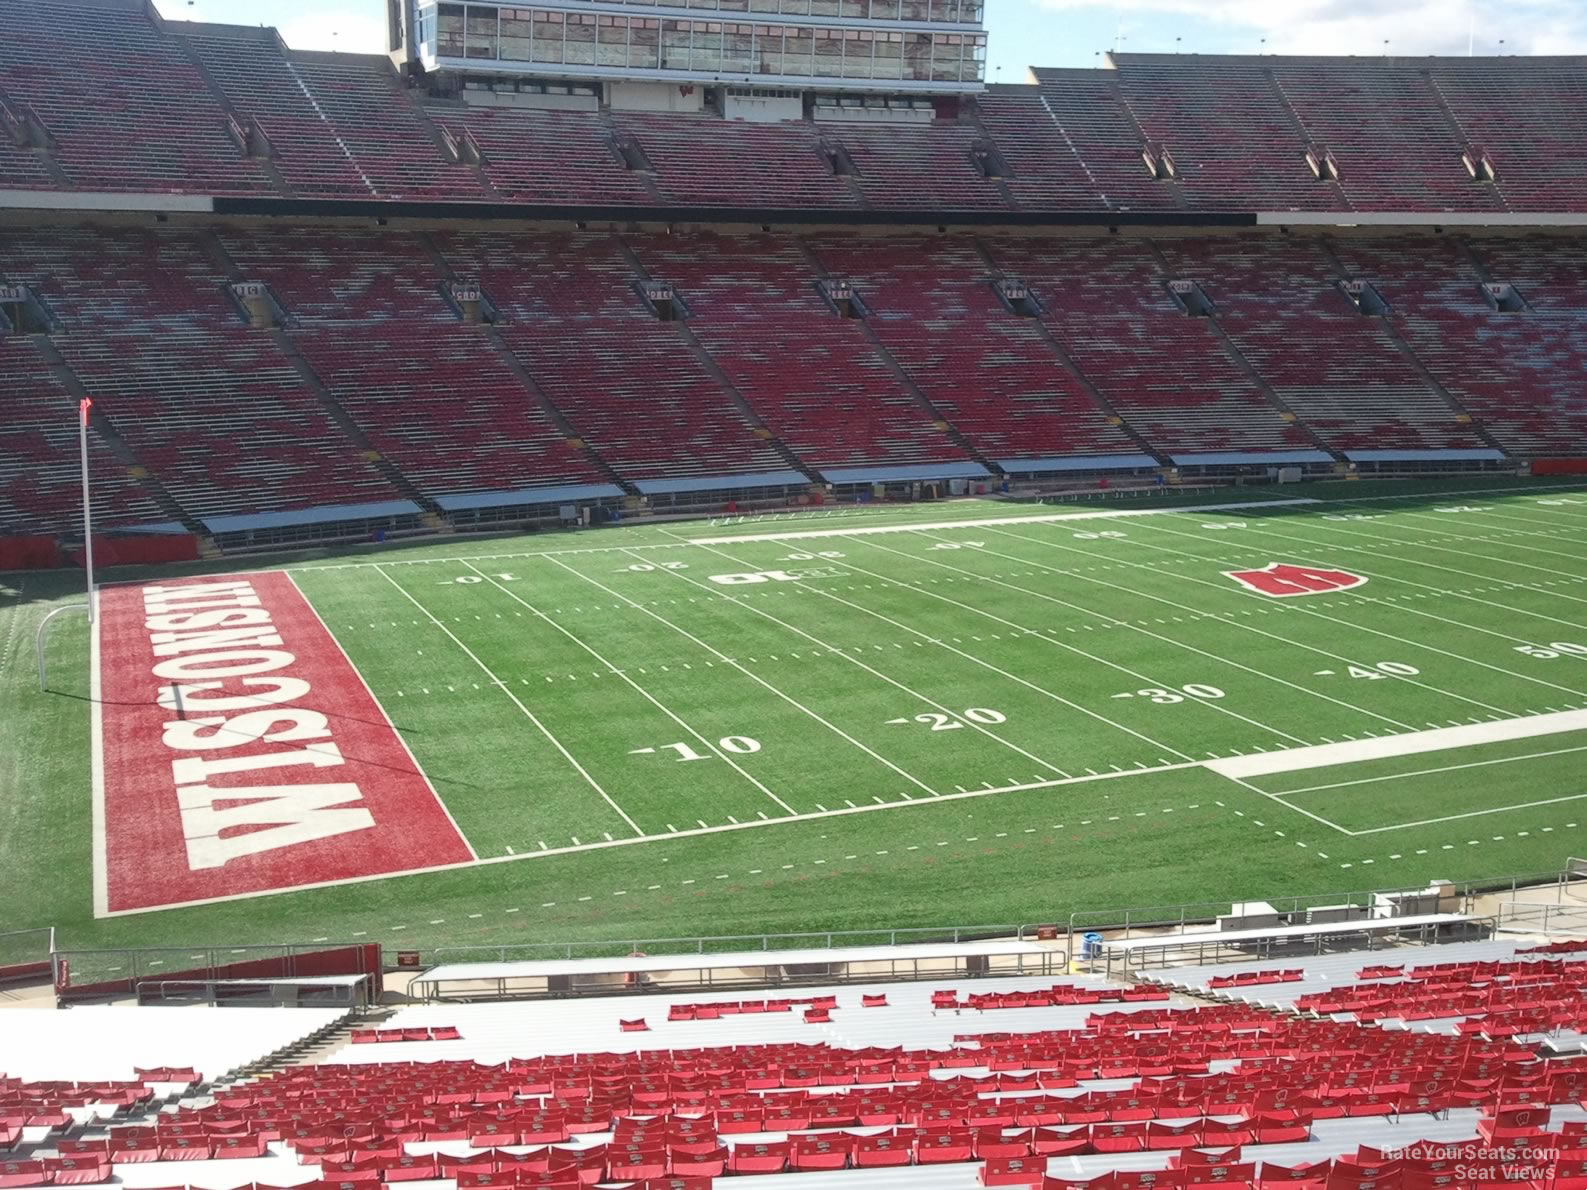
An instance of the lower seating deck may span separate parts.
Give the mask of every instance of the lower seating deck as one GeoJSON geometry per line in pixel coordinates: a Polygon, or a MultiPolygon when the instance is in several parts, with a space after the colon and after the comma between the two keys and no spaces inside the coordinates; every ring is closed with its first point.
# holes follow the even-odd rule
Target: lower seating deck
{"type": "MultiPolygon", "coordinates": [[[[1181,1190],[1196,1185],[1333,1187],[1574,1190],[1587,1153],[1587,1070],[1478,1031],[1443,1034],[1296,1015],[1250,1004],[1194,1004],[1167,990],[1111,985],[1091,976],[959,979],[938,983],[786,987],[752,994],[683,992],[544,1002],[410,1005],[318,1062],[185,1096],[179,1105],[132,1124],[124,1114],[76,1126],[60,1113],[12,1138],[7,1188],[117,1181],[125,1186],[341,1186],[418,1181],[442,1187],[578,1186],[797,1174],[861,1190],[1018,1184],[1052,1190],[1181,1190]],[[1427,1147],[1458,1143],[1549,1148],[1542,1174],[1426,1179],[1427,1147]]],[[[1452,991],[1528,970],[1527,961],[1479,959],[1466,947],[1344,955],[1355,963],[1401,962],[1452,991]]],[[[42,1110],[40,1087],[0,1083],[42,1110]]],[[[1568,954],[1535,961],[1570,964],[1568,954]]]]}
{"type": "MultiPolygon", "coordinates": [[[[104,511],[126,522],[253,513],[391,499],[610,481],[665,484],[804,471],[940,479],[1025,460],[1083,468],[1089,457],[1246,460],[1375,451],[1526,457],[1587,457],[1581,374],[1587,371],[1587,247],[1570,235],[1485,236],[1015,235],[543,231],[430,233],[308,228],[136,229],[32,227],[0,240],[0,283],[26,286],[52,324],[47,340],[9,332],[0,341],[29,389],[18,408],[63,401],[76,375],[121,441],[101,469],[111,478],[142,465],[177,501],[158,511],[133,485],[106,478],[104,511]],[[252,329],[226,287],[239,275],[265,282],[284,319],[278,330],[252,329]],[[1387,315],[1358,316],[1339,287],[1346,277],[1370,281],[1390,303],[1387,315]],[[496,331],[465,325],[452,285],[478,283],[496,331]],[[682,325],[663,323],[642,290],[648,281],[675,285],[682,325]],[[1173,297],[1170,282],[1188,277],[1212,297],[1210,317],[1192,317],[1173,297]],[[852,279],[864,321],[843,317],[821,288],[834,277],[852,279]],[[1482,274],[1512,283],[1525,302],[1512,313],[1485,304],[1482,274]],[[1011,279],[1029,286],[1031,305],[1016,311],[998,288],[1011,279]],[[328,394],[291,357],[302,353],[328,394]],[[372,445],[396,474],[365,457],[372,445]],[[52,343],[69,370],[54,374],[52,343]]],[[[9,427],[1,472],[11,493],[5,531],[66,531],[73,443],[29,413],[9,427]]]]}

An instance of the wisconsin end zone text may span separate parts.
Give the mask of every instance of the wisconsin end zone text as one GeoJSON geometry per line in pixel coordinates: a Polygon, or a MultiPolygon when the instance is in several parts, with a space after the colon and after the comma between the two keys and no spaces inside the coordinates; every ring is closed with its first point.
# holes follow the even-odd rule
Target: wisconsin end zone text
{"type": "Polygon", "coordinates": [[[305,599],[284,573],[273,572],[107,588],[100,595],[95,761],[97,913],[123,913],[465,862],[473,855],[392,725],[305,599]]]}

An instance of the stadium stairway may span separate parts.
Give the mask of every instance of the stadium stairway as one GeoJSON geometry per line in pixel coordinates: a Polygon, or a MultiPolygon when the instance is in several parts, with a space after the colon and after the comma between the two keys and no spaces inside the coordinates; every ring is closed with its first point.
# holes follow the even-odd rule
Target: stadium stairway
{"type": "MultiPolygon", "coordinates": [[[[1313,446],[1338,460],[1340,456],[1324,440],[1279,394],[1266,380],[1217,319],[1217,309],[1215,305],[1210,318],[1206,320],[1218,342],[1224,344],[1224,353],[1266,399],[1269,405],[1278,410],[1281,417],[1307,435],[1313,446]]],[[[1147,243],[1164,276],[1173,276],[1174,269],[1157,241],[1150,239],[1147,243]]]]}
{"type": "MultiPolygon", "coordinates": [[[[1043,319],[1035,318],[1030,320],[1039,336],[1051,349],[1062,367],[1082,387],[1111,423],[1124,433],[1142,453],[1151,455],[1164,463],[1164,458],[1138,430],[1129,423],[1077,365],[1043,319]]],[[[974,243],[976,250],[993,275],[1001,279],[1006,279],[1010,276],[1001,266],[987,242],[980,236],[975,236],[974,243]]]]}
{"type": "MultiPolygon", "coordinates": [[[[97,404],[90,409],[91,427],[118,461],[122,463],[129,479],[140,487],[166,516],[197,536],[203,549],[214,549],[212,538],[196,518],[179,503],[151,469],[140,462],[132,448],[117,430],[112,421],[97,404]]],[[[90,397],[89,391],[47,335],[33,336],[40,352],[63,387],[79,402],[90,397]]]]}
{"type": "MultiPolygon", "coordinates": [[[[1401,324],[1391,309],[1390,315],[1380,316],[1379,320],[1388,338],[1399,350],[1411,367],[1422,379],[1445,403],[1453,420],[1466,426],[1482,440],[1484,444],[1503,453],[1509,453],[1482,424],[1481,420],[1473,416],[1450,390],[1438,380],[1419,356],[1405,335],[1401,324]]],[[[1324,239],[1322,246],[1324,252],[1335,265],[1341,277],[1349,276],[1350,271],[1338,254],[1335,246],[1324,239]]]]}
{"type": "MultiPolygon", "coordinates": [[[[1281,417],[1306,434],[1316,448],[1323,451],[1336,459],[1340,457],[1308,423],[1282,398],[1230,336],[1218,319],[1215,307],[1213,316],[1206,320],[1213,334],[1222,345],[1225,354],[1279,413],[1281,417]]],[[[1166,276],[1174,275],[1175,270],[1156,241],[1148,241],[1151,252],[1166,276]]]]}
{"type": "MultiPolygon", "coordinates": [[[[546,415],[570,443],[574,443],[605,480],[621,488],[628,495],[637,495],[637,489],[608,463],[597,448],[587,440],[514,353],[496,326],[492,324],[485,329],[485,335],[497,357],[511,374],[520,381],[546,415]]],[[[430,234],[422,234],[419,239],[425,251],[429,254],[441,276],[453,284],[461,280],[430,234]]]]}
{"type": "MultiPolygon", "coordinates": [[[[689,327],[686,320],[680,319],[675,324],[679,334],[701,366],[715,379],[759,437],[763,437],[766,442],[789,467],[815,482],[815,474],[763,420],[689,327]]],[[[640,280],[653,280],[652,276],[626,239],[620,234],[615,237],[621,251],[640,280]]]]}
{"type": "MultiPolygon", "coordinates": [[[[253,118],[237,108],[218,81],[209,70],[189,39],[182,36],[172,36],[170,40],[176,51],[188,61],[197,75],[205,83],[217,104],[238,130],[258,129],[253,118]]],[[[278,191],[285,197],[297,197],[298,193],[281,172],[269,155],[255,151],[252,144],[244,145],[244,151],[259,164],[260,169],[278,191]]],[[[150,7],[151,18],[164,27],[164,21],[156,9],[150,7]]]]}
{"type": "MultiPolygon", "coordinates": [[[[434,514],[435,507],[397,467],[377,451],[327,386],[284,327],[276,326],[266,332],[277,345],[285,358],[330,419],[373,467],[405,497],[418,503],[428,516],[434,514]]],[[[211,230],[200,234],[201,245],[231,282],[240,282],[247,279],[243,271],[218,237],[211,230]]]]}
{"type": "MultiPolygon", "coordinates": [[[[628,155],[624,154],[622,160],[629,174],[639,182],[655,205],[660,206],[666,205],[666,201],[659,188],[653,170],[635,168],[629,161],[628,155]]],[[[602,108],[598,114],[598,119],[605,132],[607,142],[615,148],[625,139],[632,140],[632,136],[619,129],[613,119],[609,108],[602,108]]]]}
{"type": "MultiPolygon", "coordinates": [[[[1279,84],[1273,67],[1269,65],[1262,68],[1270,92],[1277,109],[1285,121],[1305,143],[1310,143],[1310,135],[1295,108],[1289,101],[1279,84]]],[[[1328,198],[1327,207],[1336,210],[1353,210],[1353,205],[1336,176],[1328,175],[1323,178],[1319,178],[1317,184],[1319,188],[1325,188],[1328,198]]]]}
{"type": "MultiPolygon", "coordinates": [[[[857,323],[864,338],[869,342],[877,357],[889,371],[912,396],[928,419],[939,429],[968,457],[979,463],[994,475],[1000,475],[1002,470],[959,430],[942,410],[936,406],[889,349],[867,319],[858,319],[857,323]]],[[[798,237],[797,242],[802,253],[818,277],[828,281],[832,276],[811,244],[803,237],[798,237]]],[[[1003,192],[1007,196],[1006,185],[1003,192]]]]}

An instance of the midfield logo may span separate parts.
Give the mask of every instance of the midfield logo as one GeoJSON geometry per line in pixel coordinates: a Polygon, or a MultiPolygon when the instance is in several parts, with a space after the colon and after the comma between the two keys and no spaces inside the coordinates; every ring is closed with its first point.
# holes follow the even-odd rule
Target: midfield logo
{"type": "Polygon", "coordinates": [[[1246,587],[1265,595],[1278,598],[1336,592],[1359,587],[1368,581],[1365,576],[1343,571],[1286,563],[1271,563],[1262,569],[1225,572],[1226,576],[1246,587]]]}

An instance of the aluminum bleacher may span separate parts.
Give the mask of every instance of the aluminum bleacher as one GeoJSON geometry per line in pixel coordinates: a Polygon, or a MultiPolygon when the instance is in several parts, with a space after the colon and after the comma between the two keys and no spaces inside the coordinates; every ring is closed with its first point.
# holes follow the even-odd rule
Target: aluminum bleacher
{"type": "Polygon", "coordinates": [[[442,254],[456,271],[475,277],[503,311],[502,339],[551,401],[609,465],[636,483],[710,480],[787,471],[787,464],[764,440],[690,348],[678,325],[660,322],[639,294],[639,277],[615,236],[502,236],[460,233],[439,240],[442,254]]]}
{"type": "Polygon", "coordinates": [[[654,201],[639,176],[625,169],[613,148],[611,131],[595,112],[580,112],[455,108],[433,105],[426,110],[437,125],[455,133],[472,135],[482,157],[481,170],[499,195],[513,201],[545,204],[646,205],[654,201]]]}
{"type": "Polygon", "coordinates": [[[611,117],[614,131],[632,137],[653,166],[657,194],[668,204],[749,209],[770,204],[781,207],[838,209],[859,206],[858,201],[820,152],[820,131],[803,121],[764,124],[722,121],[711,115],[666,115],[619,113],[611,117]]]}
{"type": "Polygon", "coordinates": [[[994,86],[971,102],[942,102],[922,121],[874,118],[817,104],[812,118],[768,123],[728,121],[713,114],[521,109],[406,86],[385,56],[319,53],[288,48],[273,29],[161,20],[136,6],[69,0],[17,0],[0,9],[1,159],[7,189],[425,202],[501,200],[567,208],[584,204],[904,211],[1391,211],[1496,213],[1587,210],[1577,161],[1583,102],[1577,59],[1273,58],[1113,54],[1094,70],[1037,70],[1034,85],[994,86]],[[1339,181],[1318,183],[1303,159],[1308,147],[1330,154],[1340,169],[1339,181]],[[1469,147],[1487,155],[1498,180],[1474,182],[1460,159],[1469,147]],[[641,176],[613,146],[629,137],[651,168],[641,176]],[[1142,151],[1173,160],[1173,175],[1148,173],[1142,151]],[[995,179],[978,162],[998,162],[995,179]]]}
{"type": "MultiPolygon", "coordinates": [[[[0,373],[11,387],[4,423],[0,427],[0,507],[7,510],[3,521],[8,532],[49,534],[61,529],[64,510],[76,510],[80,496],[76,402],[60,383],[32,340],[20,337],[0,336],[0,373]]],[[[90,465],[95,476],[95,508],[99,523],[108,529],[167,521],[158,507],[109,450],[96,429],[89,434],[90,465]]]]}
{"type": "Polygon", "coordinates": [[[1286,113],[1273,86],[1273,66],[1259,58],[1232,62],[1215,71],[1204,68],[1196,57],[1120,55],[1119,79],[1122,93],[1148,142],[1159,143],[1173,155],[1176,183],[1193,209],[1212,211],[1245,210],[1337,210],[1342,206],[1336,186],[1316,184],[1305,161],[1306,135],[1286,113]]]}
{"type": "Polygon", "coordinates": [[[981,134],[973,125],[940,120],[925,124],[889,124],[878,127],[862,123],[817,120],[816,129],[825,140],[845,147],[858,170],[856,181],[867,202],[876,209],[945,211],[1008,210],[1010,204],[993,181],[979,173],[971,153],[981,134]]]}
{"type": "Polygon", "coordinates": [[[1276,453],[1312,447],[1309,436],[1281,418],[1280,412],[1232,360],[1206,319],[1188,317],[1169,294],[1165,271],[1146,242],[1085,239],[1018,239],[1000,236],[990,242],[992,254],[1005,272],[1035,287],[1043,308],[1041,317],[1087,377],[1129,423],[1157,449],[1178,461],[1221,452],[1276,453]]]}
{"type": "Polygon", "coordinates": [[[372,179],[365,173],[352,145],[342,138],[335,111],[319,105],[304,76],[295,68],[290,52],[273,29],[238,26],[184,23],[169,26],[242,121],[251,121],[265,135],[275,154],[270,160],[292,193],[305,197],[340,197],[365,199],[379,196],[372,179]]]}
{"type": "Polygon", "coordinates": [[[0,8],[0,95],[30,112],[51,140],[51,157],[68,184],[41,174],[36,161],[4,176],[3,186],[109,192],[164,193],[178,191],[223,195],[270,193],[275,190],[259,161],[248,159],[227,133],[227,113],[178,44],[145,12],[130,6],[86,9],[72,4],[8,3],[0,8]]]}
{"type": "Polygon", "coordinates": [[[1470,426],[1461,424],[1443,395],[1426,382],[1382,318],[1360,314],[1340,285],[1348,279],[1376,283],[1376,275],[1343,277],[1321,241],[1242,236],[1225,238],[1165,238],[1159,242],[1174,274],[1199,282],[1215,304],[1216,318],[1244,357],[1298,417],[1335,450],[1409,451],[1479,449],[1485,445],[1470,426]]]}
{"type": "Polygon", "coordinates": [[[1058,355],[1033,320],[1015,313],[996,298],[992,269],[968,237],[821,237],[810,245],[828,271],[854,285],[873,315],[871,323],[879,339],[937,410],[981,452],[1012,471],[1034,462],[1072,456],[1124,455],[1137,450],[1130,438],[1115,425],[1075,377],[1061,365],[1058,355]]]}
{"type": "Polygon", "coordinates": [[[60,529],[71,472],[71,394],[79,383],[97,400],[95,474],[105,474],[105,524],[170,523],[407,501],[464,502],[530,491],[671,494],[917,480],[1192,465],[1574,458],[1587,451],[1579,378],[1587,368],[1587,246],[1569,232],[1233,232],[932,234],[671,229],[424,232],[334,225],[255,226],[21,225],[0,238],[0,285],[25,287],[51,323],[0,338],[28,390],[7,439],[0,474],[15,491],[8,531],[60,529]],[[249,326],[231,284],[261,281],[283,317],[275,330],[249,326]],[[1194,283],[1210,302],[1210,316],[1190,316],[1169,288],[1173,281],[1194,283]],[[845,318],[822,289],[835,278],[850,284],[864,318],[845,318]],[[647,282],[671,286],[679,321],[662,321],[643,290],[647,282]],[[127,474],[140,466],[177,502],[158,511],[127,474]],[[453,287],[478,285],[490,324],[470,324],[453,287]],[[1360,314],[1342,282],[1370,284],[1386,312],[1360,314]],[[998,287],[1008,281],[1029,287],[1018,307],[998,287]],[[1511,310],[1489,295],[1507,285],[1511,310]]]}
{"type": "Polygon", "coordinates": [[[1492,188],[1476,184],[1461,163],[1462,135],[1448,116],[1425,70],[1394,65],[1389,61],[1303,59],[1274,72],[1275,84],[1314,144],[1326,148],[1339,163],[1339,189],[1354,211],[1452,210],[1505,211],[1505,199],[1492,188]]]}

